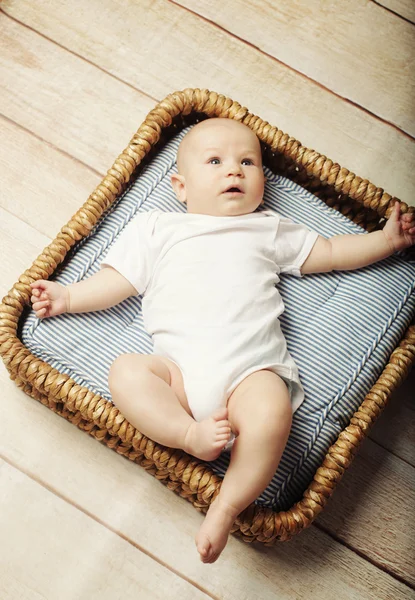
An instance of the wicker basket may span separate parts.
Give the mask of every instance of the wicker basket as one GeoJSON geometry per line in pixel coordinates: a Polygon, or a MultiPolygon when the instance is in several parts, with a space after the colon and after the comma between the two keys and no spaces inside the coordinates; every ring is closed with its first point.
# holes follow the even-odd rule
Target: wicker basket
{"type": "MultiPolygon", "coordinates": [[[[208,465],[182,451],[167,448],[153,442],[130,425],[113,404],[76,383],[72,379],[31,354],[18,338],[19,321],[26,306],[30,305],[31,290],[30,283],[39,279],[48,279],[62,262],[73,245],[86,236],[106,211],[165,143],[185,127],[210,117],[224,117],[241,121],[252,129],[261,141],[264,164],[276,173],[290,178],[369,231],[381,229],[397,199],[315,151],[304,147],[301,143],[251,113],[237,102],[209,90],[188,89],[169,95],[151,111],[129,144],[85,203],[62,229],[54,240],[22,275],[0,304],[0,352],[11,377],[23,391],[121,454],[138,463],[168,487],[191,502],[204,514],[219,491],[222,479],[212,472],[208,465]]],[[[289,510],[277,513],[252,504],[239,515],[232,530],[247,542],[258,541],[270,546],[277,541],[286,541],[309,525],[323,509],[345,471],[351,463],[359,445],[385,406],[391,394],[407,375],[415,359],[415,327],[413,323],[391,356],[383,372],[335,443],[331,446],[302,499],[289,510]]],[[[415,212],[415,208],[401,203],[402,212],[415,212]]]]}

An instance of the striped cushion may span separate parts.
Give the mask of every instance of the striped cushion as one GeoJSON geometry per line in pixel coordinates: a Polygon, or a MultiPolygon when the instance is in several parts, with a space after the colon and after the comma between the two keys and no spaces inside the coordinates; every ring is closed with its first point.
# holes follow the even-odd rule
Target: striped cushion
{"type": "MultiPolygon", "coordinates": [[[[356,271],[306,275],[304,279],[282,274],[279,287],[286,309],[281,318],[282,329],[286,337],[289,351],[297,363],[306,394],[306,400],[295,414],[289,440],[277,472],[272,482],[257,500],[257,504],[277,510],[286,510],[300,499],[330,446],[336,439],[379,376],[386,362],[410,323],[415,307],[415,265],[401,252],[383,261],[356,271]]],[[[128,298],[120,304],[104,311],[79,314],[65,314],[39,322],[32,310],[25,320],[22,331],[22,340],[33,354],[93,392],[111,401],[107,380],[110,365],[119,354],[133,352],[150,354],[153,349],[152,340],[143,327],[141,296],[128,298]]],[[[75,246],[54,276],[55,280],[65,285],[79,281],[96,273],[111,243],[137,211],[159,210],[185,212],[185,207],[176,199],[171,186],[170,174],[177,171],[175,161],[177,148],[188,127],[165,146],[132,186],[120,197],[89,235],[75,246]]],[[[363,234],[364,230],[289,179],[274,174],[265,167],[267,179],[264,208],[270,208],[294,221],[304,223],[325,237],[346,233],[363,234]]],[[[229,463],[230,455],[225,453],[209,465],[218,475],[223,476],[229,463]]]]}

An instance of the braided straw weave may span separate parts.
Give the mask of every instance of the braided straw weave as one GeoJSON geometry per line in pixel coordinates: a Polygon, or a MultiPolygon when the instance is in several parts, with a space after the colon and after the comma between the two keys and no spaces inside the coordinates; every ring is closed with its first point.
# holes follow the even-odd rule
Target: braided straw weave
{"type": "MultiPolygon", "coordinates": [[[[397,199],[317,152],[303,146],[299,142],[251,113],[237,102],[209,90],[187,89],[168,96],[151,111],[128,145],[84,204],[19,279],[0,304],[0,352],[11,377],[23,391],[121,454],[138,463],[168,487],[191,502],[204,514],[220,490],[221,480],[206,464],[182,451],[164,447],[147,438],[129,424],[113,404],[76,383],[72,379],[31,354],[17,336],[19,320],[25,307],[30,305],[31,290],[30,283],[39,279],[48,279],[63,261],[70,249],[90,232],[111,205],[136,177],[154,153],[183,128],[205,118],[218,117],[230,118],[243,122],[255,132],[261,141],[264,164],[277,173],[287,176],[369,231],[382,228],[397,199]]],[[[392,355],[382,374],[337,440],[330,448],[302,499],[287,511],[278,513],[251,504],[239,516],[231,530],[247,542],[258,541],[268,546],[278,541],[285,541],[311,524],[324,507],[354,456],[359,445],[385,406],[391,394],[407,375],[415,359],[415,325],[411,325],[392,355]]],[[[401,203],[402,212],[415,212],[415,208],[401,203]]]]}

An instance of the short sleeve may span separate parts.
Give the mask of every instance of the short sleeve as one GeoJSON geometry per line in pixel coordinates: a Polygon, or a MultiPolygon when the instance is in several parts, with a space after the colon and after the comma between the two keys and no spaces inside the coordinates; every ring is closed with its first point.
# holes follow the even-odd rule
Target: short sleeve
{"type": "Polygon", "coordinates": [[[298,224],[287,218],[280,216],[275,239],[276,261],[281,273],[293,274],[298,277],[302,277],[301,268],[311,251],[319,235],[318,233],[310,229],[305,224],[298,224]]]}
{"type": "Polygon", "coordinates": [[[125,227],[114,241],[107,254],[103,259],[101,263],[101,268],[105,266],[111,266],[127,279],[134,287],[137,291],[137,294],[144,294],[151,277],[157,253],[157,249],[156,238],[154,230],[155,222],[158,216],[158,212],[153,210],[151,211],[138,213],[125,227]]]}

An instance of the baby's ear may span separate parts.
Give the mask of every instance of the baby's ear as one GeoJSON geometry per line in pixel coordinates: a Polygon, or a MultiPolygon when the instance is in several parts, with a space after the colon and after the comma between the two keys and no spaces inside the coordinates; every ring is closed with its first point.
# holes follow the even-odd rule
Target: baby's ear
{"type": "Polygon", "coordinates": [[[173,173],[171,176],[171,181],[173,189],[179,201],[185,203],[186,201],[185,180],[183,176],[178,174],[173,173]]]}

